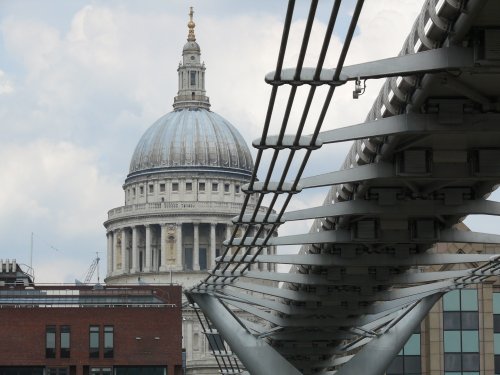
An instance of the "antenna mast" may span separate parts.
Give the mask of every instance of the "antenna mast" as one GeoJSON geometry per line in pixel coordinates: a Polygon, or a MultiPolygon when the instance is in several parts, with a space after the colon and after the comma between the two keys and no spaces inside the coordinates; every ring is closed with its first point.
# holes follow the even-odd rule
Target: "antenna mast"
{"type": "Polygon", "coordinates": [[[33,241],[34,235],[32,231],[31,233],[30,250],[30,267],[32,270],[33,266],[33,251],[34,239],[33,241]]]}

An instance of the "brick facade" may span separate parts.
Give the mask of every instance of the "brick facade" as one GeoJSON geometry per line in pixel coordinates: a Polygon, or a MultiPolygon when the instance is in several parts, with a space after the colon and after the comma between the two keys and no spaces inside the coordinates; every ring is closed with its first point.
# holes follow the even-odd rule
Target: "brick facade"
{"type": "MultiPolygon", "coordinates": [[[[182,367],[181,338],[181,288],[177,286],[154,286],[154,293],[166,297],[166,304],[155,306],[138,304],[129,306],[104,304],[105,299],[94,306],[89,305],[78,307],[74,305],[45,307],[30,305],[5,306],[0,304],[0,366],[20,366],[67,367],[70,374],[80,375],[87,374],[92,367],[138,366],[156,366],[168,368],[168,374],[180,373],[182,367]],[[100,349],[99,358],[89,358],[89,326],[100,326],[100,349]],[[56,358],[46,358],[46,326],[56,326],[56,358]],[[60,358],[60,338],[61,326],[70,326],[70,358],[60,358]],[[113,358],[103,358],[104,336],[104,326],[113,326],[113,358]]],[[[143,287],[127,287],[127,291],[131,289],[147,290],[143,287]]]]}

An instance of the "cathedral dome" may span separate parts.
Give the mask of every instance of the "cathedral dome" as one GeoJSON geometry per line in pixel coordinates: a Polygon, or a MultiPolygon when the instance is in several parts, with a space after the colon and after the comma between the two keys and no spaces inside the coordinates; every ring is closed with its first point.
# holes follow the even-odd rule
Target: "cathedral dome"
{"type": "Polygon", "coordinates": [[[179,89],[173,103],[174,111],[167,114],[156,121],[143,135],[136,147],[131,160],[128,178],[155,173],[180,172],[192,171],[201,172],[215,172],[229,174],[239,178],[247,179],[252,175],[253,163],[249,149],[241,135],[235,127],[222,117],[210,110],[210,103],[205,91],[205,66],[200,59],[200,47],[196,41],[194,30],[195,24],[192,18],[193,12],[191,7],[190,13],[189,30],[187,41],[183,49],[183,62],[178,66],[179,89]]]}
{"type": "Polygon", "coordinates": [[[157,120],[144,134],[136,147],[130,163],[129,177],[147,173],[177,171],[181,170],[214,171],[236,174],[242,176],[251,176],[253,162],[249,149],[241,135],[235,127],[218,114],[203,108],[183,108],[169,113],[157,120]]]}

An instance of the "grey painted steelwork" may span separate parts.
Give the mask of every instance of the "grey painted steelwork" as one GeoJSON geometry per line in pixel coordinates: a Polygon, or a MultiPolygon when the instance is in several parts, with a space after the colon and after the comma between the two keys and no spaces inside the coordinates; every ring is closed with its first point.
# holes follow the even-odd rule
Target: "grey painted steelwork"
{"type": "Polygon", "coordinates": [[[253,374],[266,373],[271,367],[274,375],[288,375],[301,374],[289,362],[277,355],[268,355],[276,351],[265,342],[259,340],[237,322],[234,315],[229,312],[221,303],[217,303],[214,297],[209,295],[202,295],[197,297],[197,303],[207,316],[213,323],[229,344],[239,355],[239,359],[245,364],[247,369],[253,374]]]}
{"type": "Polygon", "coordinates": [[[302,68],[297,80],[297,69],[286,69],[282,70],[279,79],[275,80],[276,72],[271,72],[266,75],[266,82],[270,84],[301,84],[305,83],[318,85],[325,84],[336,84],[340,85],[353,80],[360,79],[381,78],[411,75],[422,73],[437,72],[455,70],[475,69],[474,49],[453,46],[451,47],[419,52],[411,55],[404,55],[372,62],[343,67],[340,73],[338,81],[333,79],[337,72],[333,69],[323,69],[319,75],[319,79],[315,79],[316,70],[313,68],[302,68]]]}
{"type": "Polygon", "coordinates": [[[500,83],[499,78],[500,56],[494,46],[500,42],[500,34],[489,29],[500,28],[500,2],[494,0],[444,1],[426,1],[398,57],[343,67],[363,2],[357,1],[337,65],[330,68],[323,67],[341,1],[333,1],[330,17],[316,67],[303,67],[318,2],[312,0],[296,66],[287,70],[283,67],[295,2],[290,0],[276,67],[265,79],[272,88],[262,136],[253,142],[258,154],[250,182],[242,188],[247,197],[240,214],[233,219],[235,227],[216,266],[202,282],[187,293],[191,302],[199,305],[205,316],[226,338],[233,351],[252,374],[276,374],[287,364],[289,373],[350,375],[355,374],[382,375],[416,327],[444,292],[476,284],[500,275],[500,256],[490,254],[436,253],[432,246],[440,242],[500,244],[500,235],[466,231],[461,222],[469,214],[500,215],[500,203],[485,200],[500,182],[500,83]],[[388,77],[365,122],[340,129],[323,130],[325,117],[337,87],[351,80],[356,81],[354,98],[362,92],[361,79],[388,77]],[[340,170],[306,177],[310,154],[344,141],[355,141],[340,170]],[[323,205],[294,211],[286,210],[293,196],[321,186],[332,186],[323,205]],[[329,86],[312,134],[304,135],[318,84],[329,86]],[[271,120],[276,112],[278,88],[289,85],[288,98],[278,134],[269,134],[271,120]],[[277,229],[287,221],[315,219],[309,233],[278,236],[277,229]],[[269,255],[267,246],[303,245],[297,255],[269,255]],[[422,266],[462,265],[460,270],[422,272],[422,266]],[[290,130],[289,117],[293,109],[301,111],[302,117],[296,129],[290,130]],[[299,110],[294,97],[300,89],[306,92],[306,102],[299,110]],[[273,272],[275,265],[292,265],[289,273],[273,272]],[[242,310],[253,318],[238,319],[230,309],[242,310]],[[283,154],[285,159],[284,169],[276,173],[277,158],[283,154]],[[261,166],[264,154],[272,156],[265,171],[261,166]],[[259,211],[265,197],[271,198],[267,211],[259,211]],[[252,195],[256,196],[256,207],[247,205],[252,195]],[[292,171],[293,161],[300,166],[292,171]]]}

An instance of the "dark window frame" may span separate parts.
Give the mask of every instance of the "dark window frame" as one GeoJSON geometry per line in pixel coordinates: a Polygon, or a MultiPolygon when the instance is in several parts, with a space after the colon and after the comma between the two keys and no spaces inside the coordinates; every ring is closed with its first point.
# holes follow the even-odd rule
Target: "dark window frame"
{"type": "Polygon", "coordinates": [[[69,375],[70,371],[69,371],[68,367],[47,367],[46,370],[46,375],[69,375]]]}
{"type": "Polygon", "coordinates": [[[45,358],[56,358],[57,336],[57,332],[56,325],[47,325],[45,331],[45,358]],[[52,346],[51,342],[49,347],[49,340],[53,341],[53,346],[52,346]]]}
{"type": "Polygon", "coordinates": [[[71,327],[68,325],[62,325],[60,328],[59,339],[60,337],[60,358],[70,358],[71,350],[71,327]],[[66,339],[65,339],[64,335],[68,334],[67,341],[67,347],[65,344],[66,339]]]}
{"type": "Polygon", "coordinates": [[[90,325],[89,328],[89,358],[99,358],[100,356],[100,326],[96,325],[90,325]],[[97,335],[97,346],[92,346],[92,341],[96,341],[92,339],[94,335],[97,335]]]}
{"type": "MultiPolygon", "coordinates": [[[[480,351],[479,324],[479,314],[478,301],[476,304],[476,310],[463,309],[464,305],[462,290],[457,290],[458,296],[458,304],[459,308],[457,311],[455,308],[447,310],[445,304],[445,296],[443,296],[443,344],[444,366],[445,372],[480,372],[481,366],[479,356],[480,351]],[[446,332],[457,332],[460,338],[459,341],[460,350],[455,352],[450,351],[446,351],[445,344],[446,346],[445,335],[446,332]],[[477,344],[477,351],[464,351],[463,345],[464,341],[463,332],[477,332],[478,337],[477,344]],[[477,366],[467,367],[473,359],[476,362],[477,366]],[[472,323],[473,317],[475,321],[472,323]]],[[[476,302],[478,297],[478,293],[477,289],[463,289],[468,292],[474,290],[476,295],[476,302]]]]}
{"type": "Polygon", "coordinates": [[[114,326],[112,325],[105,325],[103,330],[104,334],[104,343],[103,347],[104,351],[104,358],[114,358],[114,326]],[[108,346],[108,337],[110,337],[111,342],[111,346],[108,346]]]}
{"type": "Polygon", "coordinates": [[[387,375],[414,375],[421,374],[421,361],[422,355],[421,351],[422,339],[422,335],[420,331],[420,327],[417,327],[408,341],[395,358],[394,358],[386,372],[387,375]],[[406,353],[407,345],[411,338],[416,336],[414,335],[418,335],[419,345],[419,354],[410,354],[406,353]]]}

